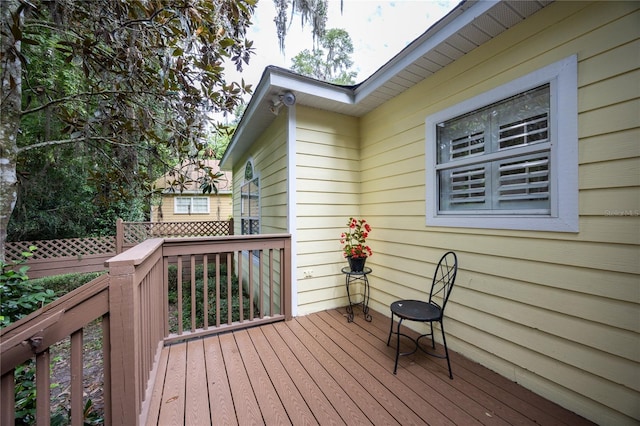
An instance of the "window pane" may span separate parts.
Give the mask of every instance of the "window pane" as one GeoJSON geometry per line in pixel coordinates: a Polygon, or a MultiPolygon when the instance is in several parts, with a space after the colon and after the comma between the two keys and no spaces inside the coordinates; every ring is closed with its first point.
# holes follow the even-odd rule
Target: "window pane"
{"type": "Polygon", "coordinates": [[[249,198],[249,202],[248,206],[249,216],[255,217],[259,215],[259,201],[258,182],[256,178],[249,183],[248,187],[249,195],[248,193],[249,198]]]}
{"type": "Polygon", "coordinates": [[[485,153],[485,132],[489,124],[486,110],[465,115],[461,117],[438,124],[437,128],[438,148],[438,164],[442,164],[472,156],[481,155],[485,153]]]}
{"type": "Polygon", "coordinates": [[[196,197],[192,198],[192,213],[208,213],[208,201],[207,197],[196,197]]]}
{"type": "Polygon", "coordinates": [[[515,147],[520,147],[548,141],[550,137],[549,132],[549,113],[550,109],[549,84],[523,93],[505,101],[496,107],[494,113],[498,126],[496,151],[515,147]]]}
{"type": "Polygon", "coordinates": [[[191,199],[187,197],[176,197],[175,202],[175,213],[183,214],[187,214],[190,213],[191,201],[191,199]]]}
{"type": "Polygon", "coordinates": [[[541,209],[548,213],[550,209],[550,178],[549,173],[550,167],[548,155],[539,155],[501,161],[497,164],[498,174],[497,197],[496,209],[541,209]]]}
{"type": "Polygon", "coordinates": [[[487,178],[488,172],[485,166],[481,165],[479,166],[465,167],[442,171],[440,175],[440,210],[453,210],[486,209],[490,208],[487,196],[487,178]]]}
{"type": "Polygon", "coordinates": [[[259,220],[257,219],[242,219],[241,222],[241,229],[242,235],[252,235],[259,234],[259,220]]]}
{"type": "Polygon", "coordinates": [[[248,188],[248,184],[246,184],[241,187],[241,215],[242,217],[249,216],[249,207],[248,188]]]}

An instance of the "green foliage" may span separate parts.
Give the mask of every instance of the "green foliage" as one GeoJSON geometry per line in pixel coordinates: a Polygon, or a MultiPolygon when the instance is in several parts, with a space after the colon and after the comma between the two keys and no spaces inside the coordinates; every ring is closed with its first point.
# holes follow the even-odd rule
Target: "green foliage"
{"type": "MultiPolygon", "coordinates": [[[[36,310],[45,304],[54,300],[58,294],[63,294],[73,290],[97,277],[103,273],[68,274],[29,280],[27,275],[28,267],[20,266],[32,255],[36,248],[31,246],[27,252],[22,253],[23,259],[10,263],[0,262],[1,269],[0,278],[0,298],[1,304],[0,327],[4,327],[36,310]]],[[[36,395],[35,366],[32,359],[15,368],[15,426],[36,425],[36,395]]],[[[84,419],[84,425],[94,425],[103,424],[104,420],[99,412],[95,410],[92,400],[88,399],[85,404],[83,415],[84,419]]],[[[51,417],[51,425],[69,425],[70,414],[68,409],[59,405],[51,417]]],[[[59,384],[52,383],[52,388],[59,384]]]]}
{"type": "MultiPolygon", "coordinates": [[[[240,286],[237,276],[233,275],[231,281],[231,303],[229,303],[228,293],[229,287],[226,265],[222,264],[220,268],[220,323],[226,323],[230,306],[232,311],[232,321],[240,321],[240,286]]],[[[195,273],[196,279],[196,298],[195,302],[196,316],[196,327],[204,327],[204,292],[203,265],[197,265],[195,273]]],[[[207,276],[208,321],[209,325],[216,325],[216,293],[215,284],[216,280],[215,269],[215,264],[209,264],[207,276]]],[[[191,323],[191,314],[194,304],[191,297],[191,282],[189,277],[183,277],[182,285],[183,311],[183,323],[187,328],[191,323]]],[[[169,268],[169,303],[175,305],[178,301],[177,268],[172,264],[169,268]]],[[[249,294],[242,288],[244,320],[248,318],[250,310],[249,294]]],[[[259,314],[258,307],[254,305],[254,316],[259,314]]]]}
{"type": "Polygon", "coordinates": [[[301,74],[321,80],[336,84],[349,85],[355,84],[356,71],[349,71],[353,65],[353,61],[350,56],[354,52],[352,41],[348,33],[342,29],[329,29],[319,40],[319,46],[310,51],[306,49],[301,52],[292,59],[292,70],[301,74]]]}
{"type": "Polygon", "coordinates": [[[56,296],[55,292],[29,280],[27,274],[29,267],[25,266],[19,266],[25,263],[27,258],[31,257],[36,248],[32,246],[28,252],[22,252],[23,259],[8,263],[0,260],[0,327],[4,327],[29,314],[45,304],[54,300],[56,296]]]}
{"type": "MultiPolygon", "coordinates": [[[[28,426],[36,424],[36,381],[35,374],[36,368],[32,359],[21,365],[16,367],[14,375],[16,384],[15,393],[15,426],[28,426]]],[[[104,423],[104,419],[100,412],[94,407],[92,399],[88,398],[85,404],[83,411],[84,426],[100,425],[104,423]]],[[[70,410],[59,404],[51,415],[51,426],[62,426],[71,424],[70,418],[70,410]]],[[[51,389],[59,385],[57,384],[51,384],[51,389]]]]}
{"type": "MultiPolygon", "coordinates": [[[[7,84],[1,102],[4,129],[0,149],[7,160],[6,173],[1,174],[0,191],[16,187],[13,176],[18,175],[18,200],[13,199],[14,190],[0,194],[0,230],[9,229],[9,240],[24,240],[102,235],[113,232],[115,218],[139,220],[148,218],[150,201],[155,193],[152,183],[177,161],[196,157],[208,147],[207,135],[219,125],[211,118],[232,112],[253,89],[243,81],[229,81],[224,69],[228,62],[240,72],[253,52],[253,43],[245,38],[257,0],[214,2],[203,0],[185,2],[113,0],[30,0],[3,0],[0,44],[7,84]]],[[[201,190],[215,193],[215,180],[208,173],[201,190]]]]}
{"type": "MultiPolygon", "coordinates": [[[[104,424],[104,418],[96,409],[91,398],[89,398],[85,403],[83,410],[83,426],[89,426],[104,424]]],[[[51,417],[51,426],[65,426],[71,424],[71,410],[63,407],[57,407],[56,411],[51,417]]]]}
{"type": "Polygon", "coordinates": [[[92,272],[90,273],[71,273],[32,279],[30,281],[33,285],[37,285],[49,289],[53,290],[56,294],[61,295],[68,293],[74,290],[100,276],[107,272],[92,272]]]}
{"type": "Polygon", "coordinates": [[[17,367],[14,374],[16,386],[15,389],[15,425],[26,426],[36,424],[36,395],[35,366],[33,361],[29,360],[28,362],[17,367]]]}

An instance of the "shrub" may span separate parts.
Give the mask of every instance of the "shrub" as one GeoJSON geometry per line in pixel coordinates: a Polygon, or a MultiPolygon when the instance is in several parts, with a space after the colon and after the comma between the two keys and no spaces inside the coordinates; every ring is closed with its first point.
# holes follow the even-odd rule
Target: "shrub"
{"type": "Polygon", "coordinates": [[[75,273],[65,274],[34,279],[30,281],[35,285],[40,286],[44,288],[53,290],[56,294],[61,295],[68,293],[76,289],[98,277],[106,273],[106,271],[101,272],[83,273],[75,273]]]}
{"type": "Polygon", "coordinates": [[[33,281],[28,279],[27,272],[29,267],[23,265],[37,248],[31,245],[28,252],[22,252],[23,258],[19,260],[8,263],[0,260],[0,327],[5,327],[11,323],[31,313],[44,305],[52,301],[56,298],[56,293],[50,289],[46,289],[41,285],[33,281]]]}
{"type": "MultiPolygon", "coordinates": [[[[196,301],[195,299],[196,328],[204,327],[204,292],[203,265],[196,265],[195,275],[196,301]]],[[[207,272],[208,282],[207,290],[208,306],[208,323],[213,326],[216,322],[216,311],[215,264],[209,264],[207,272]]],[[[229,309],[228,292],[227,265],[223,263],[220,267],[220,323],[226,323],[229,309]]],[[[182,309],[183,324],[191,325],[191,314],[194,304],[191,299],[191,277],[189,273],[182,281],[182,296],[183,300],[182,309]]],[[[239,298],[240,285],[237,276],[233,275],[231,281],[231,304],[233,321],[239,321],[239,298]]],[[[168,274],[169,304],[177,304],[177,269],[176,265],[170,265],[168,274]]],[[[243,288],[243,301],[244,319],[248,318],[250,306],[248,293],[243,288]]],[[[259,314],[258,308],[254,305],[254,316],[259,314]]]]}

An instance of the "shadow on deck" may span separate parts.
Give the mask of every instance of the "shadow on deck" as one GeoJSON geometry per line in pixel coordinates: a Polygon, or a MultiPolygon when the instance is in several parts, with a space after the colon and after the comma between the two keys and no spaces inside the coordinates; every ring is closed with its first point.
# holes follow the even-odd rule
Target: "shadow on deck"
{"type": "Polygon", "coordinates": [[[374,311],[371,324],[358,315],[353,323],[347,323],[345,309],[337,309],[295,318],[289,321],[270,324],[168,346],[163,349],[147,417],[148,425],[261,424],[271,425],[298,424],[460,424],[511,424],[578,425],[591,423],[579,416],[527,390],[515,383],[457,354],[452,352],[453,381],[449,379],[445,361],[419,353],[401,358],[397,376],[392,374],[395,349],[386,345],[390,319],[374,311]]]}

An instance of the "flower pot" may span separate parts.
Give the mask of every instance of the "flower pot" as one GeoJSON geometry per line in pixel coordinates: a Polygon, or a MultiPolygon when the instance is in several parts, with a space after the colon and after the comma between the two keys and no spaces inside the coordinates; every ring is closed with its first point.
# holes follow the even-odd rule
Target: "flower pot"
{"type": "Polygon", "coordinates": [[[351,271],[354,272],[362,272],[364,268],[367,257],[358,257],[357,258],[351,257],[347,257],[351,271]]]}

